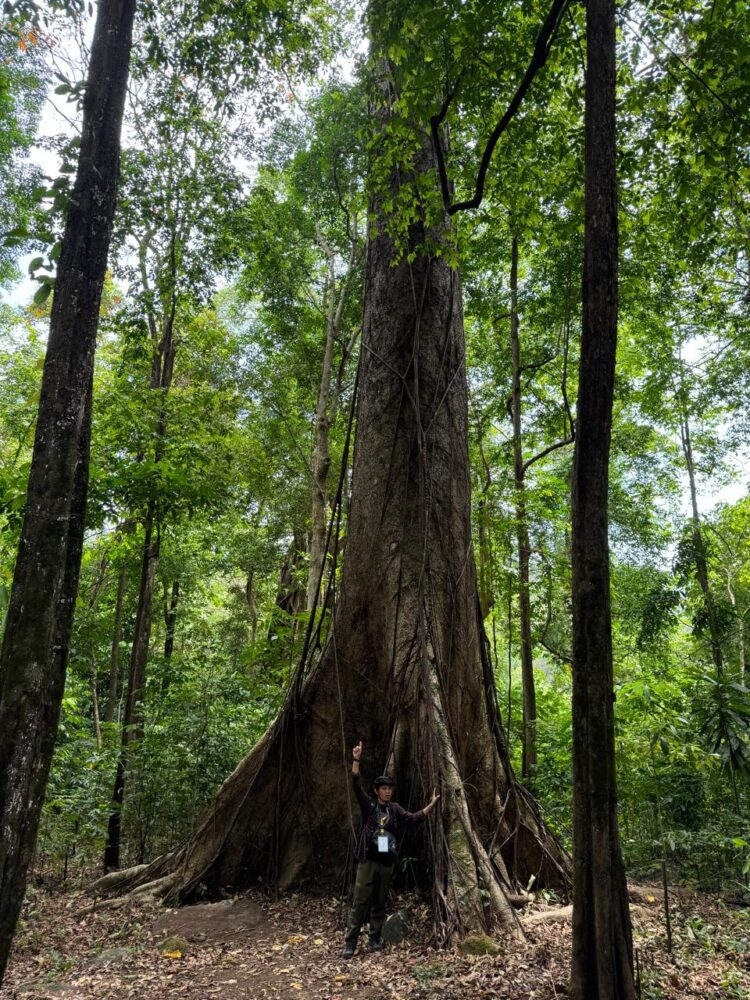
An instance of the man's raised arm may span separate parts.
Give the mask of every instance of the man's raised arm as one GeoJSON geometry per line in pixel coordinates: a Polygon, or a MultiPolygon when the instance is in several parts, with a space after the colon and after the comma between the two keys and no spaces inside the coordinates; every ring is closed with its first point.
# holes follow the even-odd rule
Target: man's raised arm
{"type": "Polygon", "coordinates": [[[364,809],[370,805],[370,800],[367,796],[362,787],[360,772],[360,762],[362,751],[362,743],[361,741],[352,749],[352,779],[354,790],[361,807],[364,809]]]}

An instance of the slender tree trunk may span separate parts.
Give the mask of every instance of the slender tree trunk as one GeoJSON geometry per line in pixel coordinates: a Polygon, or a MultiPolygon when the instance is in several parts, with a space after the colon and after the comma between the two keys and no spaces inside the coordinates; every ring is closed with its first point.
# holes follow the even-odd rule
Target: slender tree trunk
{"type": "Polygon", "coordinates": [[[618,830],[613,705],[613,680],[608,539],[608,475],[617,333],[618,265],[615,102],[615,0],[589,0],[587,7],[587,55],[585,125],[585,242],[583,280],[583,319],[578,401],[578,420],[573,467],[572,514],[573,658],[573,935],[570,995],[575,1000],[635,1000],[632,936],[626,883],[618,830]]]}
{"type": "Polygon", "coordinates": [[[165,581],[164,586],[163,600],[164,604],[165,640],[164,647],[165,671],[162,686],[162,693],[167,693],[171,684],[171,667],[170,662],[173,655],[177,612],[180,594],[179,580],[175,579],[172,584],[171,593],[168,597],[168,589],[165,581]]]}
{"type": "Polygon", "coordinates": [[[514,455],[514,475],[519,577],[518,584],[519,624],[523,702],[522,778],[528,782],[532,781],[537,762],[536,741],[536,698],[533,668],[533,651],[531,631],[530,584],[530,546],[526,506],[526,492],[522,429],[521,367],[518,311],[518,250],[517,239],[513,236],[510,285],[511,291],[510,329],[512,372],[511,412],[512,416],[514,455]]]}
{"type": "MultiPolygon", "coordinates": [[[[160,528],[155,501],[150,501],[144,521],[144,533],[138,603],[130,658],[120,754],[117,767],[103,861],[106,872],[119,867],[120,859],[121,820],[127,780],[134,747],[142,739],[144,726],[144,701],[146,686],[146,672],[151,634],[154,586],[160,551],[160,528]]],[[[162,391],[155,431],[154,459],[156,464],[161,460],[166,434],[166,395],[171,385],[174,368],[174,339],[175,301],[173,296],[170,311],[165,318],[162,335],[153,353],[151,381],[151,390],[162,391]]],[[[177,276],[173,268],[171,275],[173,288],[177,276]]]]}
{"type": "Polygon", "coordinates": [[[144,535],[138,605],[136,615],[130,661],[128,686],[125,713],[123,745],[126,746],[141,739],[143,735],[146,676],[153,612],[154,587],[160,551],[160,526],[156,520],[153,503],[149,509],[144,524],[144,535]]]}
{"type": "Polygon", "coordinates": [[[686,409],[684,409],[680,419],[681,440],[688,474],[692,513],[692,525],[693,545],[696,574],[704,599],[708,623],[712,657],[718,678],[723,677],[723,659],[720,632],[716,612],[716,607],[709,578],[705,542],[701,525],[697,494],[697,489],[689,422],[686,409]]]}
{"type": "Polygon", "coordinates": [[[123,566],[118,576],[118,586],[116,599],[111,652],[107,701],[105,706],[104,721],[110,723],[114,721],[118,695],[120,644],[122,636],[122,621],[124,600],[127,584],[127,569],[123,566]]]}
{"type": "Polygon", "coordinates": [[[99,709],[99,704],[97,684],[97,676],[95,650],[93,647],[90,662],[90,680],[92,703],[92,711],[97,749],[101,750],[102,746],[102,738],[99,709]]]}
{"type": "Polygon", "coordinates": [[[487,506],[486,499],[482,495],[477,504],[477,532],[479,545],[478,562],[478,590],[482,621],[486,619],[494,603],[492,591],[491,568],[491,559],[489,543],[489,532],[487,524],[487,506]]]}
{"type": "Polygon", "coordinates": [[[257,636],[258,616],[256,598],[256,592],[254,576],[254,570],[251,568],[248,572],[245,590],[245,598],[250,619],[250,644],[254,646],[257,636]]]}
{"type": "Polygon", "coordinates": [[[88,480],[88,457],[94,349],[116,194],[121,125],[125,100],[135,0],[101,0],[96,22],[86,89],[78,169],[69,207],[57,275],[25,513],[0,660],[0,874],[0,981],[5,969],[33,852],[59,717],[80,564],[88,480]]]}
{"type": "Polygon", "coordinates": [[[155,523],[154,507],[151,503],[144,522],[144,536],[138,604],[132,642],[122,727],[121,751],[118,759],[112,801],[113,808],[109,818],[103,863],[106,872],[120,867],[121,820],[128,768],[132,758],[132,747],[142,739],[144,722],[143,700],[145,696],[146,674],[151,625],[154,582],[158,563],[160,539],[158,527],[155,523]]]}

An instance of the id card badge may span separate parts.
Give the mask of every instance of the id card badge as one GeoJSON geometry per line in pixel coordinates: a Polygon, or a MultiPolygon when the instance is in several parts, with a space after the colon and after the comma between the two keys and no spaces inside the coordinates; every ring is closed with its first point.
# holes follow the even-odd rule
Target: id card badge
{"type": "Polygon", "coordinates": [[[389,853],[389,841],[388,837],[383,835],[379,835],[377,839],[378,843],[378,853],[389,853]]]}

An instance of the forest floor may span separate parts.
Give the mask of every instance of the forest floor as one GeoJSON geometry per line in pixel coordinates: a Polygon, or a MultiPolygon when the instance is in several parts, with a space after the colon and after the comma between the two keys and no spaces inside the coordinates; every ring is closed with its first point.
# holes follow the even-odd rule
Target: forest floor
{"type": "MultiPolygon", "coordinates": [[[[50,884],[37,884],[29,890],[4,988],[0,992],[3,1000],[54,998],[211,998],[266,1000],[345,1000],[433,1000],[553,1000],[565,997],[571,933],[569,909],[538,898],[525,912],[528,944],[498,941],[500,954],[476,956],[435,950],[429,946],[429,915],[425,906],[415,899],[400,898],[397,903],[410,909],[414,921],[410,940],[373,956],[363,943],[352,961],[341,960],[344,910],[340,901],[291,894],[275,902],[257,892],[210,909],[168,911],[154,903],[130,902],[119,908],[91,909],[91,899],[82,892],[65,892],[50,884]],[[163,942],[178,933],[183,939],[163,942]]],[[[750,999],[750,911],[708,895],[677,888],[671,898],[673,954],[667,955],[661,886],[633,886],[635,943],[640,971],[642,1000],[750,999]]]]}

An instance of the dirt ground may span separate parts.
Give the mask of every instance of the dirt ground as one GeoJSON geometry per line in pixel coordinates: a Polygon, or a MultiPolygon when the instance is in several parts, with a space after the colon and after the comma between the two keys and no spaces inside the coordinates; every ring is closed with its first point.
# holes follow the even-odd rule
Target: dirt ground
{"type": "MultiPolygon", "coordinates": [[[[429,914],[424,904],[414,899],[393,900],[393,906],[408,907],[415,921],[409,940],[378,955],[369,954],[362,943],[353,961],[341,960],[344,912],[340,901],[289,895],[274,903],[259,892],[212,906],[170,912],[153,903],[129,903],[120,909],[91,909],[91,899],[82,892],[65,892],[44,883],[30,888],[1,999],[43,998],[204,998],[296,1000],[301,997],[332,1000],[357,997],[361,1000],[482,1000],[553,1000],[565,997],[570,943],[569,909],[539,898],[525,912],[527,944],[498,940],[498,955],[474,955],[434,950],[429,941],[429,914]]],[[[660,886],[634,886],[634,926],[642,1000],[681,1000],[685,998],[750,1000],[750,910],[732,906],[708,895],[676,889],[671,900],[673,953],[667,955],[663,903],[660,886]]]]}

